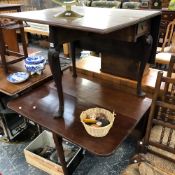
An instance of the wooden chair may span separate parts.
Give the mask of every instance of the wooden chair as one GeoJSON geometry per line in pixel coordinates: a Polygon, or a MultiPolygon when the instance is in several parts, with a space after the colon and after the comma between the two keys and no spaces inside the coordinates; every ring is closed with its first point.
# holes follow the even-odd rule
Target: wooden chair
{"type": "MultiPolygon", "coordinates": [[[[2,19],[1,17],[0,22],[0,53],[1,59],[0,66],[1,64],[4,69],[4,71],[7,75],[8,71],[8,65],[16,63],[22,60],[28,56],[27,47],[24,32],[24,27],[28,25],[18,21],[14,21],[7,19],[2,19]],[[21,39],[22,43],[23,53],[20,52],[18,46],[19,43],[18,43],[16,35],[16,30],[18,30],[20,31],[21,39]],[[17,47],[16,45],[15,49],[10,49],[12,48],[8,47],[6,40],[9,36],[5,34],[7,33],[11,35],[11,42],[16,43],[17,47]],[[13,42],[12,40],[13,38],[13,42]]],[[[20,12],[21,10],[20,5],[18,6],[13,6],[12,4],[12,11],[17,10],[15,11],[20,12]]],[[[1,7],[1,11],[6,10],[5,7],[3,10],[1,7]]],[[[10,10],[9,8],[8,6],[8,10],[10,10]]]]}
{"type": "MultiPolygon", "coordinates": [[[[148,121],[146,134],[144,140],[144,150],[158,155],[165,158],[175,161],[175,108],[175,79],[170,77],[165,77],[163,76],[163,72],[159,72],[157,78],[155,89],[155,93],[153,99],[149,117],[148,121]],[[166,151],[169,153],[173,153],[172,154],[166,154],[166,151]],[[163,83],[163,92],[161,89],[163,83]],[[163,153],[162,149],[163,151],[164,149],[165,153],[163,153]],[[172,156],[174,153],[174,159],[172,156]]],[[[170,72],[169,70],[169,74],[170,76],[170,72]]]]}
{"type": "Polygon", "coordinates": [[[170,61],[172,53],[175,53],[175,34],[174,30],[175,24],[175,20],[174,20],[168,24],[167,28],[166,33],[163,44],[161,48],[158,48],[158,54],[157,52],[155,62],[158,64],[168,65],[170,61]]]}
{"type": "MultiPolygon", "coordinates": [[[[156,82],[155,89],[155,93],[154,95],[150,113],[148,122],[146,135],[144,141],[145,145],[149,145],[149,139],[152,126],[152,125],[157,124],[161,124],[166,127],[165,123],[169,125],[167,127],[174,129],[175,129],[175,104],[175,78],[173,75],[173,74],[175,71],[175,55],[171,55],[171,58],[169,64],[169,68],[167,72],[167,76],[165,77],[163,76],[163,72],[158,72],[157,80],[156,82]],[[161,90],[161,86],[162,82],[164,84],[162,88],[161,90]]],[[[164,138],[161,138],[160,143],[162,143],[162,139],[164,138]]],[[[163,147],[159,145],[158,145],[161,149],[163,147]]],[[[175,150],[171,150],[174,151],[171,153],[175,153],[175,150]]]]}
{"type": "Polygon", "coordinates": [[[167,46],[170,46],[173,36],[175,24],[175,20],[174,20],[168,24],[165,36],[161,51],[162,52],[164,52],[167,46]]]}
{"type": "Polygon", "coordinates": [[[134,164],[129,165],[122,173],[122,175],[138,175],[142,174],[147,175],[153,175],[157,174],[168,175],[175,175],[175,78],[173,78],[173,74],[175,66],[175,56],[172,56],[170,61],[168,73],[167,71],[167,77],[163,76],[163,71],[158,72],[157,81],[156,79],[155,91],[150,111],[148,121],[147,127],[146,134],[143,140],[139,142],[140,149],[140,153],[133,158],[134,164]]]}

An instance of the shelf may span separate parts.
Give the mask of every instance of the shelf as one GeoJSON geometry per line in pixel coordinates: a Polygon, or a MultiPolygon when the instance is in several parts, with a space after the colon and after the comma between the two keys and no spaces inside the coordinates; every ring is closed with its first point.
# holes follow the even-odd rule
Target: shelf
{"type": "MultiPolygon", "coordinates": [[[[7,81],[7,76],[4,72],[2,67],[0,67],[1,83],[0,84],[0,92],[1,92],[7,95],[12,96],[16,95],[25,91],[25,90],[29,90],[36,86],[37,86],[42,83],[52,79],[52,75],[48,64],[45,68],[42,75],[36,75],[30,76],[29,80],[26,81],[22,83],[18,84],[13,84],[7,81]]],[[[22,71],[26,71],[24,64],[24,61],[21,61],[16,64],[10,65],[9,66],[9,74],[12,73],[22,71]]],[[[13,58],[12,56],[8,58],[8,60],[9,62],[14,60],[14,56],[13,58]]]]}

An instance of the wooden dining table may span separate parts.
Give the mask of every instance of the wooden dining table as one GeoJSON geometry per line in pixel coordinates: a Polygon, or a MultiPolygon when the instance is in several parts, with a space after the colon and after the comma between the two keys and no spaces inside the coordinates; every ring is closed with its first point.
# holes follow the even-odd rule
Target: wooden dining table
{"type": "Polygon", "coordinates": [[[137,87],[136,92],[138,96],[144,96],[145,94],[142,90],[141,83],[144,70],[147,62],[152,63],[154,62],[158,38],[160,21],[161,15],[160,11],[144,10],[114,9],[87,7],[75,7],[71,8],[82,16],[78,18],[66,17],[58,17],[58,15],[64,11],[63,7],[33,11],[16,13],[2,14],[0,16],[23,21],[27,21],[49,25],[49,32],[50,48],[48,54],[49,63],[57,89],[59,101],[60,101],[57,115],[58,117],[62,116],[64,109],[64,102],[62,84],[62,75],[60,66],[59,55],[62,44],[67,42],[71,43],[71,47],[73,70],[73,77],[77,76],[76,72],[75,51],[77,47],[85,49],[92,50],[106,54],[111,54],[115,56],[114,60],[107,61],[108,58],[102,60],[101,70],[105,72],[111,72],[112,69],[121,76],[131,75],[135,72],[134,78],[137,80],[137,87]],[[133,65],[138,65],[138,69],[134,68],[133,65]],[[132,62],[127,66],[126,62],[132,62]]]}
{"type": "Polygon", "coordinates": [[[73,10],[81,14],[82,18],[66,18],[54,17],[63,12],[64,8],[60,7],[58,8],[36,11],[7,14],[1,14],[0,16],[20,20],[35,22],[49,25],[49,30],[50,48],[48,54],[48,58],[54,81],[41,86],[37,89],[18,98],[9,102],[8,107],[27,118],[52,131],[58,155],[65,175],[69,174],[65,160],[62,144],[62,139],[65,138],[94,154],[101,156],[110,156],[114,151],[133,130],[138,123],[148,113],[151,103],[151,99],[142,96],[141,83],[143,72],[146,62],[153,62],[156,51],[156,45],[159,31],[160,15],[160,11],[143,11],[118,9],[114,9],[82,7],[73,7],[73,10]],[[111,84],[93,77],[81,76],[77,76],[76,72],[75,51],[77,47],[103,52],[112,53],[117,55],[121,58],[122,54],[126,58],[135,59],[140,65],[137,78],[138,83],[137,92],[140,97],[123,92],[115,87],[111,84]],[[79,117],[81,112],[92,107],[100,107],[116,112],[116,118],[112,127],[107,136],[98,138],[88,135],[80,121],[79,117]],[[73,78],[69,71],[63,72],[61,70],[59,56],[60,50],[64,42],[70,42],[71,46],[73,70],[73,78]]]}

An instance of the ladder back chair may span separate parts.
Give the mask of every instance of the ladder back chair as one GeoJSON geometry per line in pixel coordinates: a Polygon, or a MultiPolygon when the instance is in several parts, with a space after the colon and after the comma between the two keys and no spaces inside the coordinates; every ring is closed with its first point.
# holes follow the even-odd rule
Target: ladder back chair
{"type": "Polygon", "coordinates": [[[170,46],[172,39],[174,31],[175,24],[175,20],[174,20],[168,24],[165,36],[161,51],[164,52],[164,50],[166,46],[170,46]]]}
{"type": "Polygon", "coordinates": [[[175,56],[172,56],[169,66],[169,69],[166,77],[163,76],[163,72],[158,72],[158,74],[155,89],[155,93],[153,99],[151,108],[148,121],[146,133],[144,140],[144,146],[145,150],[158,155],[161,157],[166,158],[170,160],[175,162],[175,78],[172,78],[172,74],[174,69],[175,61],[175,56]]]}
{"type": "Polygon", "coordinates": [[[163,65],[161,64],[165,65],[169,65],[170,59],[171,59],[171,55],[174,53],[175,55],[175,34],[174,30],[175,26],[175,20],[174,20],[168,24],[165,36],[164,41],[159,53],[156,54],[155,62],[158,64],[163,65]]]}
{"type": "Polygon", "coordinates": [[[169,69],[167,73],[167,77],[164,77],[162,71],[159,72],[157,78],[156,82],[155,91],[149,115],[147,127],[146,134],[143,140],[139,142],[138,148],[142,148],[139,150],[139,154],[137,154],[131,159],[131,163],[121,172],[121,175],[175,175],[175,79],[173,74],[174,70],[175,60],[175,56],[172,56],[169,65],[169,69]]]}

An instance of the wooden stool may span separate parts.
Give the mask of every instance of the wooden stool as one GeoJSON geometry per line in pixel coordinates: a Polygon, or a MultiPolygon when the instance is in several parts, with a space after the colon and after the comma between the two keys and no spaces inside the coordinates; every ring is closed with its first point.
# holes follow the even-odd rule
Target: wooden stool
{"type": "MultiPolygon", "coordinates": [[[[6,74],[8,73],[8,67],[7,69],[8,64],[13,64],[22,60],[28,56],[26,43],[25,41],[23,25],[18,24],[14,24],[9,26],[7,25],[1,25],[0,28],[0,39],[1,41],[0,46],[1,62],[0,64],[2,65],[6,74]],[[24,54],[19,53],[21,52],[19,51],[10,50],[6,44],[5,39],[5,34],[4,36],[5,31],[12,31],[11,35],[15,34],[12,32],[17,29],[21,30],[20,31],[22,41],[23,53],[24,54]],[[7,60],[7,56],[12,56],[11,59],[7,60]]],[[[16,42],[17,44],[17,39],[16,42]]]]}
{"type": "MultiPolygon", "coordinates": [[[[22,60],[28,56],[27,49],[26,40],[25,42],[24,27],[29,25],[25,24],[24,24],[20,21],[16,21],[4,18],[1,18],[0,21],[0,53],[1,59],[0,66],[1,64],[4,69],[4,71],[7,75],[8,71],[8,67],[7,69],[8,64],[13,64],[22,60]],[[19,44],[17,40],[16,34],[16,30],[19,30],[20,32],[22,44],[23,52],[23,54],[20,53],[19,48],[19,44]],[[16,44],[15,49],[8,47],[8,45],[5,39],[10,37],[11,42],[16,44]],[[8,35],[5,34],[9,33],[8,34],[8,35]]],[[[21,10],[21,5],[19,4],[4,4],[0,6],[0,11],[15,11],[20,12],[21,10]]]]}

